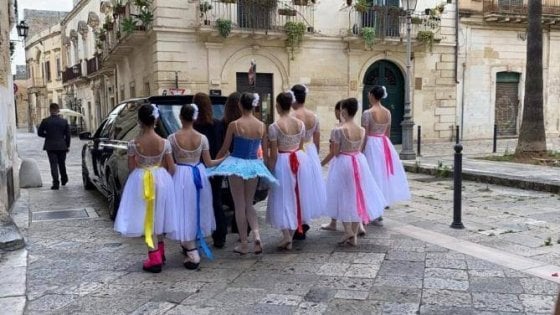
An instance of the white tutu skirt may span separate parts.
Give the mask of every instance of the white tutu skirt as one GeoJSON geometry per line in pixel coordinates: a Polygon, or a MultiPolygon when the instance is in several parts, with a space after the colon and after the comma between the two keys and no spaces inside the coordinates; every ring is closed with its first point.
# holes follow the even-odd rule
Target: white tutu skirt
{"type": "MultiPolygon", "coordinates": [[[[348,155],[339,154],[330,162],[327,183],[327,212],[330,217],[343,222],[359,222],[363,221],[359,214],[358,199],[358,191],[354,176],[353,157],[348,155]]],[[[375,182],[370,172],[366,159],[362,153],[355,154],[360,178],[359,184],[362,189],[365,206],[365,210],[371,221],[381,216],[387,204],[381,192],[375,182]]]]}
{"type": "Polygon", "coordinates": [[[118,232],[125,236],[132,237],[138,237],[144,235],[144,227],[146,208],[146,204],[144,198],[144,187],[143,180],[144,172],[149,171],[153,172],[156,189],[156,194],[154,204],[154,233],[158,235],[175,232],[177,228],[176,223],[175,197],[173,187],[173,181],[171,176],[164,167],[158,167],[150,170],[146,169],[138,168],[132,171],[128,177],[123,192],[117,215],[115,221],[114,229],[118,232]]]}
{"type": "Polygon", "coordinates": [[[306,183],[310,185],[303,185],[302,190],[307,194],[313,195],[314,206],[311,215],[314,218],[322,217],[327,215],[326,206],[327,198],[326,185],[320,159],[315,144],[309,143],[304,146],[305,152],[309,158],[310,166],[308,173],[311,180],[306,183]]]}
{"type": "Polygon", "coordinates": [[[405,171],[397,153],[390,141],[386,142],[391,155],[389,162],[393,165],[393,174],[390,175],[385,154],[383,137],[378,137],[368,136],[364,152],[371,172],[377,184],[381,190],[389,206],[401,201],[411,200],[411,195],[405,171]]]}
{"type": "MultiPolygon", "coordinates": [[[[272,186],[269,192],[267,207],[266,221],[275,228],[296,230],[298,225],[297,214],[297,202],[295,189],[296,183],[296,179],[292,172],[290,165],[290,153],[279,153],[277,159],[274,171],[274,174],[278,181],[279,186],[272,186]]],[[[302,223],[306,223],[317,217],[315,210],[317,205],[317,194],[313,193],[313,179],[310,175],[312,168],[311,162],[307,155],[302,151],[297,151],[297,156],[299,164],[297,178],[302,218],[302,223]]]]}
{"type": "MultiPolygon", "coordinates": [[[[197,232],[197,193],[193,178],[193,170],[190,166],[177,165],[175,173],[173,177],[177,215],[175,219],[177,223],[177,231],[169,235],[168,237],[175,240],[184,241],[192,241],[196,240],[197,232]]],[[[206,167],[202,164],[198,164],[197,168],[199,169],[203,186],[200,192],[200,223],[203,237],[209,236],[215,229],[215,221],[213,209],[212,191],[210,183],[206,173],[206,167]]]]}

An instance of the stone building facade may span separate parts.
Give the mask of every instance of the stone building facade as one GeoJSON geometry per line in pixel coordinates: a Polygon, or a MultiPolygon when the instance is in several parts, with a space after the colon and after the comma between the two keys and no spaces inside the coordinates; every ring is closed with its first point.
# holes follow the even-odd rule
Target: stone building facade
{"type": "Polygon", "coordinates": [[[28,38],[30,38],[56,24],[59,24],[64,17],[67,13],[63,11],[38,10],[30,9],[24,9],[24,19],[29,27],[28,38]]]}
{"type": "Polygon", "coordinates": [[[10,209],[19,194],[18,167],[18,161],[16,149],[16,127],[14,97],[13,77],[11,72],[9,43],[10,39],[10,33],[16,23],[15,4],[13,0],[0,0],[0,219],[10,209]]]}
{"type": "Polygon", "coordinates": [[[24,128],[28,127],[28,117],[31,109],[28,105],[28,101],[27,88],[28,80],[27,73],[25,65],[16,65],[16,73],[14,76],[14,88],[15,96],[16,116],[17,128],[24,128]]]}
{"type": "MultiPolygon", "coordinates": [[[[521,122],[524,96],[526,55],[527,0],[519,1],[504,1],[494,0],[470,1],[460,1],[459,58],[460,68],[459,75],[460,80],[459,89],[461,93],[457,107],[464,115],[458,115],[464,130],[464,139],[492,138],[494,123],[498,128],[498,135],[506,137],[517,137],[521,122]]],[[[550,137],[560,134],[560,56],[557,52],[560,47],[560,28],[555,24],[560,18],[560,6],[557,1],[543,0],[543,50],[544,104],[545,130],[550,137]]]]}

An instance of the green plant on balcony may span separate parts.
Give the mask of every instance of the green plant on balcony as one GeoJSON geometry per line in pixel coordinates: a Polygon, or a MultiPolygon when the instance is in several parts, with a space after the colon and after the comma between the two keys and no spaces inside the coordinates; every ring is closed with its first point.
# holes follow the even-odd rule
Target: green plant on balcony
{"type": "Polygon", "coordinates": [[[145,29],[147,29],[149,25],[153,22],[154,18],[154,16],[152,12],[150,11],[149,7],[144,7],[140,12],[138,15],[138,19],[141,23],[141,26],[145,29]]]}
{"type": "Polygon", "coordinates": [[[129,34],[133,33],[136,29],[137,27],[137,21],[132,18],[133,17],[128,17],[124,18],[121,24],[121,26],[122,32],[123,32],[128,35],[129,34]]]}
{"type": "Polygon", "coordinates": [[[367,0],[357,0],[355,4],[354,5],[354,9],[359,12],[363,13],[367,11],[369,9],[370,5],[367,0]]]}
{"type": "Polygon", "coordinates": [[[137,7],[142,8],[146,7],[150,7],[152,3],[152,0],[134,0],[134,3],[137,7]]]}
{"type": "Polygon", "coordinates": [[[429,48],[431,52],[432,48],[434,40],[434,34],[432,31],[428,30],[422,30],[418,32],[417,36],[417,40],[429,46],[429,48]]]}
{"type": "Polygon", "coordinates": [[[232,27],[232,22],[231,20],[223,19],[217,19],[216,24],[219,33],[223,38],[227,38],[230,35],[232,27]]]}
{"type": "Polygon", "coordinates": [[[112,2],[114,10],[113,8],[113,10],[114,14],[119,15],[124,15],[126,10],[124,4],[123,6],[122,0],[113,0],[112,2]]]}
{"type": "Polygon", "coordinates": [[[223,3],[231,4],[236,3],[236,0],[221,0],[222,4],[223,3]]]}
{"type": "Polygon", "coordinates": [[[422,24],[423,20],[422,18],[417,16],[413,16],[412,18],[411,16],[411,23],[417,25],[418,25],[422,24]]]}
{"type": "Polygon", "coordinates": [[[201,13],[200,17],[203,18],[204,16],[204,23],[205,25],[209,25],[209,22],[207,18],[207,12],[213,9],[212,5],[207,1],[203,1],[205,2],[201,2],[199,6],[199,9],[201,13]]]}
{"type": "Polygon", "coordinates": [[[295,9],[287,8],[282,8],[277,10],[279,15],[288,16],[295,16],[297,15],[297,11],[295,9]]]}
{"type": "Polygon", "coordinates": [[[362,36],[366,45],[369,49],[372,49],[376,36],[376,32],[375,28],[371,27],[364,27],[362,30],[362,36]]]}
{"type": "Polygon", "coordinates": [[[287,47],[291,48],[292,56],[293,60],[294,48],[300,45],[303,39],[306,28],[305,23],[289,21],[284,24],[284,29],[287,35],[286,43],[287,47]]]}

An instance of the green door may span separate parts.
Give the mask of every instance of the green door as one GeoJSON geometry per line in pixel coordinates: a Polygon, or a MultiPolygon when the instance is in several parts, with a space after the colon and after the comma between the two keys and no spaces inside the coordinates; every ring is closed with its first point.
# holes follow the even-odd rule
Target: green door
{"type": "Polygon", "coordinates": [[[375,85],[382,85],[386,87],[388,95],[387,99],[382,99],[381,103],[390,110],[392,116],[390,138],[394,144],[402,144],[402,131],[401,122],[403,121],[404,111],[404,78],[402,73],[398,67],[392,62],[386,60],[382,60],[375,63],[369,67],[364,78],[363,103],[364,104],[363,109],[369,109],[368,94],[371,88],[375,85]]]}

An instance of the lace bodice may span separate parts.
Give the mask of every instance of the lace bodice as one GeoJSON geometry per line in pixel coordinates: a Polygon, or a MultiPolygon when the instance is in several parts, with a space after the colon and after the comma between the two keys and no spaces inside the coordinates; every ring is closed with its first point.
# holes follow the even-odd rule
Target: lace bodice
{"type": "Polygon", "coordinates": [[[138,144],[134,140],[128,141],[128,156],[135,156],[136,162],[139,167],[147,167],[156,166],[160,165],[162,161],[165,154],[172,154],[171,146],[168,140],[164,139],[164,147],[161,153],[157,155],[153,156],[149,156],[143,155],[139,153],[137,148],[138,144]]]}
{"type": "Polygon", "coordinates": [[[319,121],[316,115],[315,116],[315,121],[313,127],[305,130],[304,142],[308,142],[312,141],[313,137],[313,135],[319,127],[319,121]]]}
{"type": "Polygon", "coordinates": [[[345,128],[339,128],[332,129],[330,139],[332,143],[336,143],[340,145],[340,152],[352,152],[361,151],[362,147],[363,140],[365,135],[365,129],[361,127],[361,136],[359,140],[353,141],[349,140],[347,136],[347,132],[345,128]]]}
{"type": "Polygon", "coordinates": [[[298,149],[302,139],[305,135],[305,126],[303,122],[300,122],[300,130],[297,134],[291,135],[284,134],[276,122],[269,126],[269,132],[268,137],[270,141],[276,141],[278,146],[278,151],[292,151],[298,149]]]}
{"type": "Polygon", "coordinates": [[[386,130],[389,127],[391,119],[390,111],[388,114],[388,122],[383,124],[379,123],[376,122],[373,117],[373,113],[371,110],[367,110],[363,112],[362,117],[362,126],[365,128],[368,135],[381,135],[385,134],[386,130]]]}
{"type": "Polygon", "coordinates": [[[189,164],[197,164],[200,160],[201,155],[203,150],[209,150],[209,142],[206,136],[201,134],[201,140],[199,146],[194,150],[187,150],[181,147],[178,142],[176,138],[176,134],[172,134],[169,138],[169,141],[171,145],[173,153],[176,163],[189,164]]]}

